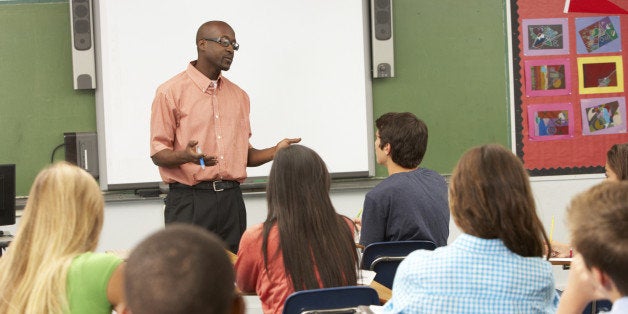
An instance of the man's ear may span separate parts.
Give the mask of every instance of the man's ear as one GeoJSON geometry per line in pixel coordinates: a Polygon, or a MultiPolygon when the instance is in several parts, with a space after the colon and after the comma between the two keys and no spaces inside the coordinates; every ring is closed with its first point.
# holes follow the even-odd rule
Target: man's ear
{"type": "Polygon", "coordinates": [[[237,294],[234,299],[232,305],[231,310],[231,314],[244,314],[245,312],[245,303],[243,297],[239,294],[237,294]]]}
{"type": "Polygon", "coordinates": [[[390,155],[391,147],[390,143],[386,143],[388,144],[385,144],[382,150],[384,151],[387,156],[389,156],[390,155]]]}

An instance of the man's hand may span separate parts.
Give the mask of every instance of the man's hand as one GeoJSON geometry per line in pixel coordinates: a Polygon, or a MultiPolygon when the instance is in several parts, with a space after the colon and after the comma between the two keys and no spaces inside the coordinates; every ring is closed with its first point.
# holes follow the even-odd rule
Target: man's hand
{"type": "Polygon", "coordinates": [[[299,143],[301,140],[301,138],[286,138],[277,143],[276,148],[277,151],[281,149],[285,148],[291,145],[292,144],[299,143]]]}
{"type": "Polygon", "coordinates": [[[203,158],[206,166],[212,166],[217,165],[218,161],[216,156],[208,156],[204,153],[200,152],[200,154],[197,150],[197,147],[198,141],[194,140],[190,140],[186,148],[186,152],[191,156],[192,160],[188,161],[196,164],[200,164],[200,158],[203,158]]]}

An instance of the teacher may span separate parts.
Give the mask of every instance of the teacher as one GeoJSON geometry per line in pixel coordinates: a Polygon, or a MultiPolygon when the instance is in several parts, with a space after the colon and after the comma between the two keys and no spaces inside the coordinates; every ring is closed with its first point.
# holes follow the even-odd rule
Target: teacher
{"type": "Polygon", "coordinates": [[[209,21],[200,26],[196,35],[197,60],[189,63],[186,70],[175,76],[158,87],[152,106],[150,140],[151,159],[158,166],[162,180],[170,185],[164,212],[165,223],[179,222],[190,223],[201,226],[219,235],[227,244],[232,252],[237,252],[240,239],[246,227],[246,212],[240,185],[246,178],[246,166],[258,166],[273,160],[276,151],[298,142],[301,138],[283,139],[276,146],[260,150],[253,148],[249,142],[252,133],[249,120],[250,104],[248,94],[221,74],[229,70],[235,53],[239,48],[233,28],[223,21],[209,21]]]}

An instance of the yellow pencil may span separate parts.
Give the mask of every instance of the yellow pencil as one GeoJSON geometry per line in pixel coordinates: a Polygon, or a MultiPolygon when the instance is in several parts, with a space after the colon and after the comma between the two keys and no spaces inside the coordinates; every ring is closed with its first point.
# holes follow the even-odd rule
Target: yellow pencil
{"type": "Polygon", "coordinates": [[[361,208],[356,216],[356,220],[357,219],[361,217],[361,215],[363,208],[361,208]]]}
{"type": "Polygon", "coordinates": [[[549,236],[550,244],[553,240],[554,223],[554,217],[553,215],[551,221],[550,232],[549,236]]]}

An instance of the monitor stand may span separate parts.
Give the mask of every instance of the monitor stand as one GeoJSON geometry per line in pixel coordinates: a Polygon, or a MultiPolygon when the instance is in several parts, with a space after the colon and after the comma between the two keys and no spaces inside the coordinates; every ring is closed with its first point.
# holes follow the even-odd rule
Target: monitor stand
{"type": "Polygon", "coordinates": [[[9,245],[13,239],[13,236],[8,231],[4,231],[0,230],[0,257],[2,256],[3,252],[9,245]]]}

